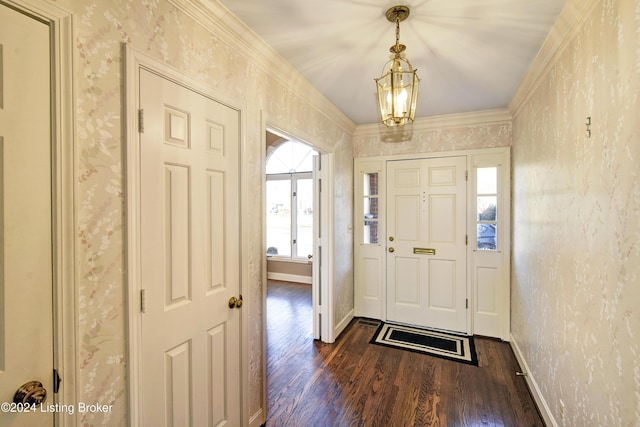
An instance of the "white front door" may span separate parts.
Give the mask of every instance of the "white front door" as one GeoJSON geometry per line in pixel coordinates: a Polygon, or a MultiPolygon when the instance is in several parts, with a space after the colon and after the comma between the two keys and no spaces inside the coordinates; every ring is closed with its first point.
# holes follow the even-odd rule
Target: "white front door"
{"type": "Polygon", "coordinates": [[[467,332],[466,295],[466,157],[446,157],[444,158],[393,161],[387,162],[387,321],[397,322],[460,332],[467,332]]]}
{"type": "Polygon", "coordinates": [[[141,263],[143,296],[142,319],[142,373],[143,417],[145,426],[237,426],[241,424],[240,399],[240,301],[229,307],[230,298],[240,299],[239,149],[240,143],[240,123],[239,112],[190,89],[142,69],[140,73],[140,104],[144,117],[144,129],[140,136],[141,200],[140,224],[141,232],[141,263]]]}
{"type": "Polygon", "coordinates": [[[53,364],[52,281],[52,219],[51,144],[49,26],[0,4],[0,124],[0,377],[0,401],[4,405],[0,414],[0,426],[52,426],[54,421],[53,412],[47,412],[46,405],[55,403],[52,381],[53,364]],[[17,388],[32,381],[37,381],[30,386],[45,388],[46,394],[45,407],[30,406],[28,413],[18,413],[25,408],[6,404],[13,401],[17,388]]]}

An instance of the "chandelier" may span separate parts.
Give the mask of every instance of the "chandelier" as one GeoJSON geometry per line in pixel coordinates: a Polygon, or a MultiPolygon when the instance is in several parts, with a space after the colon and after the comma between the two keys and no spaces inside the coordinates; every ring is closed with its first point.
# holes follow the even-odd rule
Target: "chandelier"
{"type": "Polygon", "coordinates": [[[409,16],[410,10],[405,6],[395,6],[386,11],[387,20],[396,24],[396,42],[389,50],[395,56],[383,66],[383,76],[375,79],[377,87],[377,93],[381,122],[388,127],[401,126],[414,121],[418,92],[418,88],[420,80],[410,63],[402,54],[407,47],[399,43],[400,33],[400,22],[405,20],[409,16]]]}

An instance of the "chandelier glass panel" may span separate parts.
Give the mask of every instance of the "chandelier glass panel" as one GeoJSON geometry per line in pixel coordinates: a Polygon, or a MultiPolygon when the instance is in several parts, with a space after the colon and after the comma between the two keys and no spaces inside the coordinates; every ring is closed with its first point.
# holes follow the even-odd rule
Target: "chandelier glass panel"
{"type": "Polygon", "coordinates": [[[387,11],[386,15],[388,20],[396,23],[396,43],[389,49],[394,55],[392,59],[385,64],[382,76],[376,79],[378,101],[381,120],[383,124],[390,127],[401,126],[414,121],[419,85],[420,80],[410,63],[402,54],[407,47],[399,43],[400,31],[399,23],[407,18],[410,10],[405,6],[394,6],[387,11]]]}

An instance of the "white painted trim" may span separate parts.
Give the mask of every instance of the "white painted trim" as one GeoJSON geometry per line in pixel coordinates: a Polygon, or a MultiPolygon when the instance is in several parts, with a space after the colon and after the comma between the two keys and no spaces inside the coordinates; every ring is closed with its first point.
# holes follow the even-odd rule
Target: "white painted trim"
{"type": "MultiPolygon", "coordinates": [[[[364,284],[366,275],[373,269],[362,262],[368,255],[371,259],[372,252],[379,266],[373,273],[379,277],[381,285],[385,280],[386,274],[385,250],[381,247],[387,244],[384,239],[386,235],[386,209],[379,209],[378,216],[378,243],[364,244],[364,224],[362,214],[364,210],[364,199],[363,182],[365,174],[378,173],[378,183],[386,183],[386,163],[381,160],[371,160],[365,157],[355,158],[353,171],[354,177],[354,215],[353,219],[354,239],[353,243],[354,263],[354,316],[381,319],[386,319],[386,306],[383,306],[383,299],[382,294],[385,290],[382,285],[378,286],[378,298],[368,295],[364,286],[358,286],[358,282],[364,284]]],[[[386,199],[386,185],[379,185],[377,197],[380,203],[384,203],[386,199]]]]}
{"type": "Polygon", "coordinates": [[[290,274],[274,272],[267,272],[267,279],[299,283],[307,284],[312,285],[312,276],[307,276],[290,274]]]}
{"type": "Polygon", "coordinates": [[[263,408],[258,409],[253,415],[250,416],[249,421],[249,427],[259,427],[264,426],[266,422],[266,419],[263,408]]]}
{"type": "MultiPolygon", "coordinates": [[[[252,418],[252,420],[261,420],[257,425],[261,425],[266,422],[268,411],[267,355],[267,324],[266,320],[267,308],[267,256],[261,256],[262,261],[260,266],[261,294],[261,339],[260,343],[261,347],[262,393],[261,407],[252,418]],[[261,418],[257,415],[262,414],[261,418]]],[[[267,114],[261,110],[260,115],[260,156],[261,161],[260,166],[260,183],[261,211],[260,215],[261,221],[261,254],[264,254],[267,244],[266,215],[266,168],[267,144],[266,140],[267,122],[267,114]]]]}
{"type": "MultiPolygon", "coordinates": [[[[142,401],[141,388],[142,368],[140,294],[141,287],[140,214],[140,155],[137,117],[139,108],[139,69],[146,69],[168,79],[205,95],[238,111],[240,116],[240,153],[239,157],[241,194],[240,205],[241,216],[240,233],[241,243],[240,254],[240,293],[249,294],[246,273],[249,263],[247,254],[249,247],[246,227],[251,218],[246,210],[249,193],[245,167],[242,161],[247,149],[245,122],[246,103],[220,93],[213,87],[201,82],[129,45],[122,44],[125,82],[125,178],[127,271],[126,279],[128,294],[127,308],[128,378],[129,404],[128,421],[131,426],[144,425],[143,415],[141,411],[142,401]]],[[[248,309],[243,309],[241,316],[240,336],[241,372],[241,416],[243,425],[249,423],[249,409],[247,403],[249,399],[248,361],[248,309]]]]}
{"type": "MultiPolygon", "coordinates": [[[[75,152],[75,121],[74,80],[75,66],[74,57],[75,35],[73,14],[53,3],[41,0],[2,0],[8,5],[46,22],[50,26],[51,44],[52,69],[51,86],[53,95],[52,112],[53,179],[53,214],[54,264],[54,367],[59,370],[62,380],[58,395],[54,398],[56,403],[74,405],[78,402],[77,377],[77,358],[78,338],[76,333],[77,299],[76,225],[75,178],[76,173],[75,152]]],[[[77,422],[77,414],[66,412],[54,414],[56,426],[74,426],[77,422]]]]}
{"type": "Polygon", "coordinates": [[[585,21],[590,16],[593,9],[600,2],[596,0],[567,0],[564,7],[542,46],[532,63],[508,106],[508,110],[514,118],[519,114],[522,108],[555,64],[558,58],[575,37],[585,21]]]}
{"type": "Polygon", "coordinates": [[[135,426],[143,425],[143,418],[140,409],[142,405],[142,391],[140,385],[142,360],[141,353],[141,320],[139,315],[141,282],[140,249],[140,176],[139,166],[140,162],[139,137],[137,130],[137,114],[139,107],[138,93],[140,64],[137,55],[126,45],[122,45],[125,94],[125,153],[124,157],[125,169],[125,188],[127,271],[126,278],[128,293],[127,306],[128,333],[127,337],[128,349],[128,393],[129,397],[128,412],[128,421],[130,425],[135,426]]]}
{"type": "MultiPolygon", "coordinates": [[[[416,119],[411,126],[413,133],[436,129],[464,127],[478,125],[505,124],[510,123],[512,119],[511,115],[507,109],[481,110],[480,111],[427,117],[416,119]]],[[[394,132],[394,128],[388,128],[379,123],[374,124],[358,125],[354,134],[354,138],[370,136],[384,136],[385,133],[394,132]]]]}
{"type": "MultiPolygon", "coordinates": [[[[386,162],[394,160],[414,160],[418,159],[467,156],[467,167],[470,174],[472,170],[474,156],[496,155],[502,157],[505,163],[501,165],[504,169],[503,177],[505,181],[501,187],[500,196],[504,202],[506,208],[500,218],[500,226],[505,229],[510,230],[510,193],[511,189],[510,158],[511,147],[496,147],[454,151],[360,157],[354,158],[354,185],[358,185],[359,179],[358,174],[362,169],[361,164],[375,164],[379,162],[380,182],[386,182],[386,162]]],[[[502,277],[503,282],[506,287],[501,294],[503,304],[506,309],[499,338],[508,341],[510,334],[510,246],[509,233],[501,235],[503,240],[501,240],[504,271],[502,277]]],[[[472,309],[476,296],[472,285],[471,270],[474,261],[471,243],[467,248],[467,293],[469,300],[469,308],[467,312],[467,333],[474,334],[472,309]]],[[[386,308],[387,304],[386,283],[386,242],[380,240],[379,251],[384,278],[380,292],[380,320],[387,321],[386,308]]],[[[360,280],[358,266],[360,253],[359,243],[363,233],[358,229],[354,234],[354,298],[359,295],[360,280]]],[[[474,214],[469,210],[473,205],[470,200],[474,193],[470,187],[473,180],[469,178],[467,182],[467,201],[468,205],[467,228],[475,223],[474,214]]],[[[385,209],[381,208],[379,215],[379,231],[381,239],[386,239],[386,222],[385,209]]],[[[381,207],[387,205],[386,185],[381,184],[378,199],[381,207]]],[[[358,210],[354,209],[354,224],[359,224],[358,210]]],[[[354,188],[354,197],[358,198],[362,196],[361,190],[354,188]]],[[[356,200],[353,205],[357,208],[360,202],[356,200]]],[[[354,300],[354,307],[360,305],[354,300]]]]}
{"type": "Polygon", "coordinates": [[[519,346],[517,341],[513,335],[511,335],[510,345],[522,372],[526,374],[524,378],[544,421],[547,426],[558,427],[558,423],[553,416],[549,407],[536,381],[532,374],[526,359],[519,346]]]}
{"type": "Polygon", "coordinates": [[[468,253],[467,275],[469,302],[469,313],[471,325],[470,333],[490,336],[509,342],[510,336],[510,281],[511,228],[510,224],[511,210],[511,175],[510,171],[511,157],[511,147],[499,147],[485,150],[468,156],[468,217],[467,230],[469,238],[468,253]],[[480,251],[475,249],[475,243],[473,238],[476,234],[475,228],[477,223],[475,215],[476,203],[476,178],[473,172],[475,167],[498,167],[498,196],[499,204],[497,220],[498,232],[498,251],[480,251]],[[477,287],[475,271],[479,267],[497,267],[492,263],[499,259],[499,280],[502,286],[498,291],[497,302],[500,315],[497,333],[486,333],[486,331],[478,331],[477,324],[480,314],[476,317],[477,287]],[[493,262],[485,264],[480,260],[489,257],[493,257],[493,262]]]}
{"type": "Polygon", "coordinates": [[[334,330],[334,291],[335,277],[334,262],[336,250],[335,245],[335,240],[336,231],[334,226],[335,210],[335,195],[334,190],[335,184],[334,157],[334,153],[322,154],[322,178],[324,183],[321,195],[322,199],[321,203],[327,215],[322,216],[322,229],[328,231],[323,238],[323,246],[321,273],[326,280],[322,281],[320,289],[322,304],[320,309],[321,319],[321,329],[322,333],[321,340],[326,343],[333,343],[336,337],[334,330]]]}
{"type": "MultiPolygon", "coordinates": [[[[303,137],[299,134],[284,130],[284,126],[263,112],[262,133],[262,176],[265,177],[266,149],[266,131],[270,130],[285,138],[296,140],[311,146],[320,151],[322,162],[321,178],[324,182],[323,186],[321,206],[324,213],[321,217],[323,222],[321,226],[323,230],[331,230],[325,235],[322,247],[324,251],[322,258],[325,262],[323,262],[321,276],[326,279],[320,284],[318,290],[315,286],[312,290],[314,299],[314,331],[318,326],[322,332],[321,341],[331,343],[335,341],[333,322],[333,286],[334,280],[333,261],[335,252],[334,241],[335,231],[333,227],[335,214],[334,207],[334,176],[333,155],[328,148],[322,144],[317,144],[307,137],[303,137]],[[319,310],[315,302],[318,294],[323,302],[319,310]],[[320,313],[321,320],[320,325],[316,324],[320,313]]],[[[263,201],[262,205],[264,213],[266,207],[266,189],[262,188],[263,201]]],[[[266,248],[266,227],[263,219],[263,247],[266,248]]],[[[263,270],[266,273],[266,258],[263,270]]],[[[266,301],[266,291],[263,299],[266,301]]]]}
{"type": "Polygon", "coordinates": [[[354,318],[354,311],[352,308],[342,320],[335,325],[333,335],[334,337],[338,337],[346,328],[354,318]]]}

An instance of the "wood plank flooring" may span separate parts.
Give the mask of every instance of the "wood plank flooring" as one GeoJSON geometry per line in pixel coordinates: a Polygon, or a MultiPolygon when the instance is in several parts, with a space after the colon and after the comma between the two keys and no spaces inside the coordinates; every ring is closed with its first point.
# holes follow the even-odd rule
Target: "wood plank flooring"
{"type": "Polygon", "coordinates": [[[387,427],[430,426],[448,427],[467,426],[544,426],[523,378],[514,375],[519,368],[508,344],[493,339],[475,338],[479,367],[405,351],[368,344],[377,328],[356,318],[332,345],[312,340],[311,285],[270,281],[268,287],[267,312],[267,337],[268,427],[347,426],[387,427]]]}

